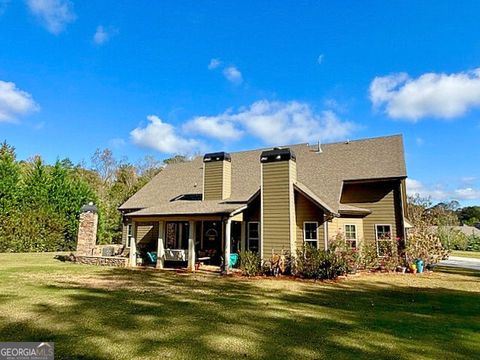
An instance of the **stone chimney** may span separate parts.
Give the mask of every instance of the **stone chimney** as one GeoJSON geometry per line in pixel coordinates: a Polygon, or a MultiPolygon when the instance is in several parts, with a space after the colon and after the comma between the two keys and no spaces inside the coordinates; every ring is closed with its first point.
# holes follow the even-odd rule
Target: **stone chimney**
{"type": "Polygon", "coordinates": [[[223,152],[218,152],[205,154],[203,160],[204,164],[203,171],[204,169],[203,180],[203,200],[222,200],[230,197],[231,193],[231,159],[230,154],[223,152]]]}
{"type": "Polygon", "coordinates": [[[261,165],[261,258],[269,258],[273,253],[280,254],[282,250],[289,251],[294,253],[296,249],[295,244],[296,231],[295,222],[294,184],[296,180],[296,158],[294,152],[288,148],[273,148],[275,149],[262,152],[260,159],[261,165]]]}
{"type": "Polygon", "coordinates": [[[96,240],[98,220],[98,215],[96,206],[91,202],[87,205],[84,205],[81,209],[78,233],[77,248],[76,255],[93,255],[94,250],[96,245],[96,240]]]}

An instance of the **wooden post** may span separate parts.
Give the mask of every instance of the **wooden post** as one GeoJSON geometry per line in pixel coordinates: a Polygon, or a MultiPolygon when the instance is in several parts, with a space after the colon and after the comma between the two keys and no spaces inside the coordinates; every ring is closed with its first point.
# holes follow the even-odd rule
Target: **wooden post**
{"type": "Polygon", "coordinates": [[[132,221],[132,236],[130,240],[130,248],[129,259],[130,267],[136,267],[137,265],[136,257],[137,253],[136,246],[136,225],[135,221],[132,221]]]}
{"type": "Polygon", "coordinates": [[[225,267],[224,272],[228,274],[230,270],[229,268],[230,262],[231,242],[231,220],[232,219],[228,218],[225,227],[226,225],[225,232],[225,251],[224,256],[225,254],[224,265],[225,267]]]}
{"type": "Polygon", "coordinates": [[[165,255],[164,245],[165,231],[165,222],[163,221],[159,221],[158,239],[157,250],[157,259],[156,268],[161,269],[165,268],[164,267],[165,255]]]}
{"type": "Polygon", "coordinates": [[[188,269],[193,272],[195,271],[195,222],[193,221],[189,221],[189,229],[188,250],[188,269]]]}

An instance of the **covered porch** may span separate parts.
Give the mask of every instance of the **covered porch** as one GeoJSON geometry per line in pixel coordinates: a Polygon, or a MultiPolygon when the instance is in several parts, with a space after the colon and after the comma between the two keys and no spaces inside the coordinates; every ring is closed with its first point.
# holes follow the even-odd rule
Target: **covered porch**
{"type": "MultiPolygon", "coordinates": [[[[242,212],[222,214],[202,214],[175,216],[170,215],[140,216],[131,215],[127,217],[127,246],[129,246],[129,267],[144,266],[151,266],[159,269],[177,267],[186,267],[193,272],[201,263],[218,266],[223,266],[223,270],[228,272],[230,268],[231,254],[236,254],[245,249],[246,239],[246,223],[243,218],[242,212]]],[[[231,260],[236,260],[234,255],[231,260]]]]}

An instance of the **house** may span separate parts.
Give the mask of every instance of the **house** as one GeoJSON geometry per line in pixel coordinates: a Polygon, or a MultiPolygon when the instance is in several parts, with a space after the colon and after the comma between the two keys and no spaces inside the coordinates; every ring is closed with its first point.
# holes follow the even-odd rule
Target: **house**
{"type": "Polygon", "coordinates": [[[151,251],[159,254],[155,265],[161,269],[166,261],[175,259],[188,261],[188,267],[193,270],[196,257],[208,258],[217,265],[223,257],[228,264],[231,253],[243,250],[257,251],[264,260],[273,254],[293,253],[307,243],[321,249],[327,249],[331,240],[339,233],[343,233],[349,246],[356,247],[363,241],[376,243],[381,257],[381,242],[405,238],[406,191],[405,186],[406,172],[402,136],[396,135],[384,137],[319,145],[300,144],[284,147],[227,153],[223,152],[206,154],[187,162],[168,165],[161,172],[120,207],[124,221],[123,240],[130,248],[130,265],[135,267],[137,255],[151,251]]]}

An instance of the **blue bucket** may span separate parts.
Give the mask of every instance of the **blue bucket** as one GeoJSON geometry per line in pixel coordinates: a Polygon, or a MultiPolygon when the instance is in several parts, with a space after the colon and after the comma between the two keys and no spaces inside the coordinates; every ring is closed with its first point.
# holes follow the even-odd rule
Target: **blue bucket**
{"type": "Polygon", "coordinates": [[[418,273],[422,273],[424,270],[424,261],[422,259],[418,259],[416,262],[417,270],[418,273]]]}

